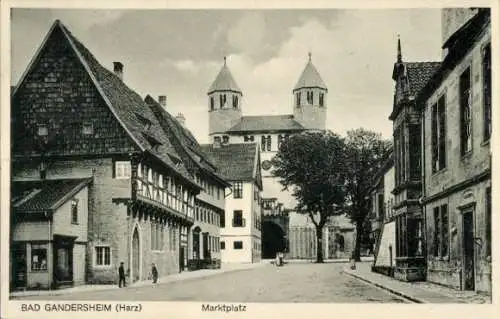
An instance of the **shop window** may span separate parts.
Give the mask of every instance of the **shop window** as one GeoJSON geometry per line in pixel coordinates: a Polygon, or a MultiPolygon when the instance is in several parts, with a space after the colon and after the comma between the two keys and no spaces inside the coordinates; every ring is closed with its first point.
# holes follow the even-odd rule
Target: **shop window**
{"type": "Polygon", "coordinates": [[[31,255],[31,270],[34,271],[47,271],[47,249],[42,245],[38,245],[32,244],[31,255]]]}
{"type": "Polygon", "coordinates": [[[98,266],[111,266],[111,248],[108,246],[96,246],[95,249],[95,265],[98,266]]]}

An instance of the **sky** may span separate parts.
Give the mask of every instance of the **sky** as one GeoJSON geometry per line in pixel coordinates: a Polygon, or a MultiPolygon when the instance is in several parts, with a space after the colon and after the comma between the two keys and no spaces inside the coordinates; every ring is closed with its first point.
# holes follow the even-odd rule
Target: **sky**
{"type": "Polygon", "coordinates": [[[401,36],[403,61],[441,61],[441,13],[439,9],[332,9],[310,10],[297,9],[263,10],[189,10],[183,9],[157,10],[106,10],[20,9],[12,10],[11,39],[11,83],[15,86],[55,19],[59,19],[94,55],[103,66],[112,70],[113,60],[124,63],[124,82],[142,96],[149,94],[155,98],[159,95],[167,95],[167,109],[173,116],[183,112],[187,126],[201,143],[208,142],[208,102],[207,91],[223,64],[224,56],[236,82],[243,91],[242,111],[244,115],[292,114],[292,90],[308,60],[308,52],[312,53],[312,61],[328,87],[326,128],[344,136],[347,130],[362,127],[381,133],[384,138],[392,137],[392,124],[388,119],[392,106],[394,83],[391,77],[393,65],[396,59],[397,37],[401,36]]]}

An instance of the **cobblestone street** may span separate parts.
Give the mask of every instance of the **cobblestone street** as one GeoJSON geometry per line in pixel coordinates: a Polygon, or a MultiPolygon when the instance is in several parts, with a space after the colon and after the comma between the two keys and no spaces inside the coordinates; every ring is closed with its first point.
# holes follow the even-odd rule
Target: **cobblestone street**
{"type": "MultiPolygon", "coordinates": [[[[341,273],[346,264],[338,263],[327,263],[325,264],[289,264],[281,268],[270,265],[254,269],[222,274],[206,278],[186,280],[173,283],[160,283],[155,286],[133,287],[103,291],[84,292],[55,296],[43,296],[43,300],[110,300],[123,301],[127,300],[162,301],[208,301],[219,302],[223,301],[232,302],[323,302],[356,303],[372,302],[379,303],[401,303],[405,301],[384,291],[341,273]]],[[[41,298],[35,296],[22,299],[36,300],[41,298]]]]}

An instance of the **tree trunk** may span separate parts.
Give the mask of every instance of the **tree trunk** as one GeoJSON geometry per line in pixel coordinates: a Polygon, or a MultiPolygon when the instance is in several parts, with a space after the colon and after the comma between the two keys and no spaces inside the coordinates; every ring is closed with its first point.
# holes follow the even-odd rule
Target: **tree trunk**
{"type": "Polygon", "coordinates": [[[323,225],[318,225],[317,227],[316,225],[316,229],[317,249],[316,263],[322,263],[324,262],[323,255],[323,235],[322,228],[323,230],[323,225]]]}
{"type": "Polygon", "coordinates": [[[363,222],[361,221],[357,221],[356,224],[356,236],[355,245],[353,253],[353,257],[355,261],[361,261],[360,257],[361,243],[363,236],[363,222]]]}

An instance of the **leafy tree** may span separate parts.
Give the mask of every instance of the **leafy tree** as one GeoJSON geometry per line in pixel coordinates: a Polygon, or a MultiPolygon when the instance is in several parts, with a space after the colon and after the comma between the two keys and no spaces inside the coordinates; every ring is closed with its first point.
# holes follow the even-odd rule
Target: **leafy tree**
{"type": "Polygon", "coordinates": [[[383,163],[384,156],[391,147],[391,142],[387,140],[382,140],[381,134],[360,128],[347,132],[346,143],[346,158],[345,162],[346,176],[346,203],[345,210],[356,227],[356,238],[353,256],[355,260],[360,261],[360,249],[367,230],[365,226],[370,210],[370,190],[371,184],[375,175],[380,169],[383,163]]]}
{"type": "Polygon", "coordinates": [[[290,190],[298,203],[296,209],[297,213],[307,214],[316,228],[317,250],[316,262],[320,263],[324,261],[323,257],[322,242],[323,228],[329,217],[339,213],[336,207],[342,205],[345,199],[344,188],[345,184],[344,167],[344,157],[346,149],[343,139],[338,135],[328,131],[320,132],[307,132],[291,136],[283,141],[277,154],[272,161],[274,169],[272,173],[279,178],[285,190],[290,190]]]}

